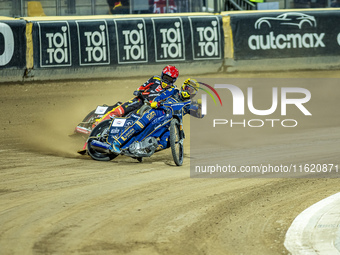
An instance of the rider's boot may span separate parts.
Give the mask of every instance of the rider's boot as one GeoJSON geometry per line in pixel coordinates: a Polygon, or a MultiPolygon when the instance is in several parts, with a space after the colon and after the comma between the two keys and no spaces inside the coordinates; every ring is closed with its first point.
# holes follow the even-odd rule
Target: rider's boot
{"type": "Polygon", "coordinates": [[[120,154],[121,152],[120,147],[120,143],[118,141],[114,141],[110,147],[110,151],[116,154],[120,154]]]}

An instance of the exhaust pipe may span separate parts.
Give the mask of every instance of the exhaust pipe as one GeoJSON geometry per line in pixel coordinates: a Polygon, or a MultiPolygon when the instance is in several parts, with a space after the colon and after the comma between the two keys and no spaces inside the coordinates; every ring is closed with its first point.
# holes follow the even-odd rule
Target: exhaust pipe
{"type": "Polygon", "coordinates": [[[111,154],[110,147],[110,145],[106,143],[101,142],[96,140],[92,140],[94,141],[91,141],[91,147],[95,150],[99,152],[102,152],[107,154],[111,154]]]}

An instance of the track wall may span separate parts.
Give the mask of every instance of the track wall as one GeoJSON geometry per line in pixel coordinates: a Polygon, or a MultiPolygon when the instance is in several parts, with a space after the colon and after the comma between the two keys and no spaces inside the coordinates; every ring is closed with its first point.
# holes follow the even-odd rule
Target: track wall
{"type": "Polygon", "coordinates": [[[340,29],[337,25],[340,20],[340,9],[324,9],[322,10],[266,11],[228,12],[217,15],[203,13],[168,15],[89,16],[73,17],[43,17],[15,19],[0,17],[0,82],[59,79],[106,78],[146,75],[152,75],[159,72],[165,65],[174,64],[180,69],[181,74],[230,72],[235,71],[256,71],[340,68],[340,29]]]}
{"type": "Polygon", "coordinates": [[[302,10],[270,12],[252,12],[232,14],[224,14],[230,18],[230,27],[232,31],[233,57],[226,60],[225,65],[229,71],[237,70],[244,71],[292,70],[305,69],[321,69],[340,68],[340,63],[339,59],[340,53],[340,29],[337,25],[340,21],[340,11],[337,9],[325,9],[321,10],[302,10]]]}

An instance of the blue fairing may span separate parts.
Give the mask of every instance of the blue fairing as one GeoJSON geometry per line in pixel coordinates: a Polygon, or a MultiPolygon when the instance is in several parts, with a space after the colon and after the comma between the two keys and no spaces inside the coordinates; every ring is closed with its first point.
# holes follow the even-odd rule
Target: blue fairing
{"type": "Polygon", "coordinates": [[[130,117],[126,118],[122,117],[118,117],[112,120],[112,121],[109,134],[107,141],[110,144],[112,144],[114,139],[113,137],[115,136],[119,136],[127,127],[131,125],[140,118],[140,116],[133,114],[130,117]],[[121,126],[114,120],[120,120],[124,121],[125,119],[125,122],[123,126],[121,126]]]}
{"type": "Polygon", "coordinates": [[[163,136],[163,134],[168,133],[170,132],[168,131],[172,117],[168,118],[163,118],[162,121],[153,122],[146,126],[144,130],[136,136],[132,137],[127,143],[123,144],[122,149],[126,149],[129,145],[135,141],[142,141],[148,137],[155,137],[156,139],[163,136]]]}
{"type": "MultiPolygon", "coordinates": [[[[122,144],[121,149],[129,148],[129,145],[136,141],[140,142],[149,137],[153,137],[163,139],[163,146],[164,148],[168,147],[167,143],[167,139],[169,136],[169,132],[170,122],[172,118],[172,111],[167,107],[165,106],[158,109],[163,112],[167,112],[167,114],[163,114],[155,119],[150,123],[138,134],[132,137],[122,144]]],[[[116,118],[116,125],[119,121],[118,120],[125,121],[124,126],[111,125],[110,134],[107,140],[109,144],[113,144],[114,136],[118,137],[133,123],[137,121],[140,117],[136,115],[133,115],[128,118],[116,118]]],[[[182,104],[179,108],[183,108],[182,104]]],[[[111,123],[114,124],[115,120],[111,123]]]]}

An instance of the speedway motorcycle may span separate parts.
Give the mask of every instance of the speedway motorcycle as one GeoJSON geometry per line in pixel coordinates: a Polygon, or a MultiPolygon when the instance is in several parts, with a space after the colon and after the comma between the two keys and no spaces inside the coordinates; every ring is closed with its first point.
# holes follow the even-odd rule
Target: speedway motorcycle
{"type": "MultiPolygon", "coordinates": [[[[169,141],[174,162],[177,166],[181,166],[183,163],[184,150],[183,149],[183,142],[185,138],[182,119],[183,117],[183,108],[191,102],[187,102],[179,103],[164,103],[159,107],[165,111],[164,119],[163,117],[160,121],[154,121],[138,134],[131,137],[121,146],[121,155],[125,155],[136,159],[142,163],[143,157],[149,157],[153,155],[158,147],[157,138],[166,132],[170,132],[169,141]]],[[[93,159],[101,161],[109,161],[119,156],[110,151],[110,146],[113,142],[114,136],[119,136],[128,127],[140,118],[140,115],[132,114],[128,117],[115,117],[109,120],[101,121],[92,131],[87,141],[87,146],[86,151],[93,159]]],[[[141,109],[141,115],[152,107],[145,105],[141,109]]]]}
{"type": "Polygon", "coordinates": [[[101,105],[97,106],[97,108],[93,110],[85,116],[85,118],[75,127],[74,134],[86,135],[88,136],[91,132],[95,123],[100,121],[101,118],[114,109],[122,104],[121,102],[118,102],[114,105],[110,105],[112,106],[106,105],[101,105]]]}
{"type": "MultiPolygon", "coordinates": [[[[95,109],[89,113],[88,114],[76,127],[74,131],[74,135],[81,135],[85,137],[89,135],[95,126],[102,121],[108,117],[103,118],[103,117],[108,115],[111,111],[112,112],[123,103],[119,101],[114,105],[109,106],[104,104],[105,105],[100,105],[95,109]]],[[[144,105],[149,103],[149,102],[146,97],[145,98],[142,93],[137,96],[142,100],[143,100],[144,104],[141,108],[134,111],[130,112],[123,117],[127,117],[134,113],[137,113],[137,111],[139,115],[141,110],[143,107],[147,107],[144,105]]]]}

